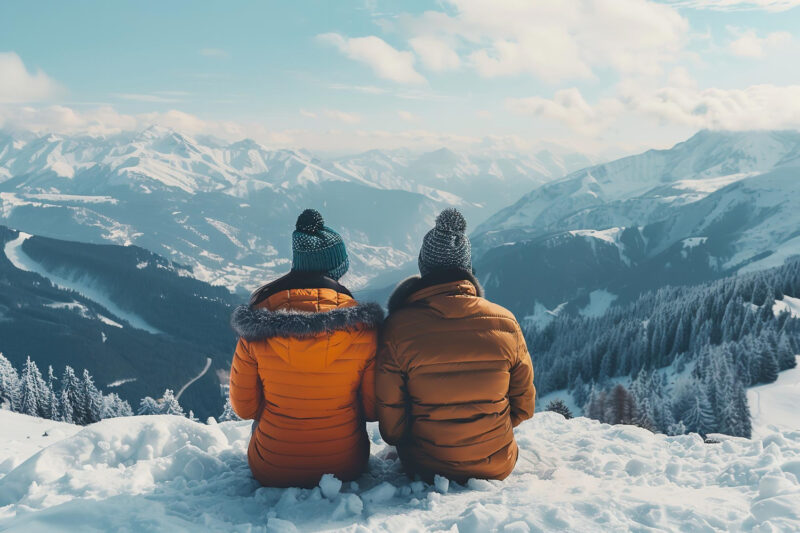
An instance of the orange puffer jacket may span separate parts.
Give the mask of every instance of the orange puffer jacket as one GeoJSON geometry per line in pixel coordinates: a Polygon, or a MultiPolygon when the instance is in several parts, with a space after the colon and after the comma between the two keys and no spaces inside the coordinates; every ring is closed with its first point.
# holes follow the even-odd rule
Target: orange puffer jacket
{"type": "Polygon", "coordinates": [[[342,287],[281,290],[253,306],[241,306],[232,316],[232,325],[240,337],[233,360],[230,377],[230,396],[233,409],[241,418],[257,420],[248,450],[248,459],[254,477],[264,485],[276,487],[311,487],[317,484],[323,474],[330,473],[343,480],[354,480],[365,470],[369,455],[369,442],[365,426],[365,420],[375,420],[374,391],[374,362],[378,329],[384,313],[378,304],[359,304],[342,287]]]}
{"type": "Polygon", "coordinates": [[[378,354],[376,389],[380,431],[385,441],[395,445],[407,471],[429,480],[436,474],[461,482],[470,478],[503,479],[512,472],[519,452],[511,429],[533,415],[535,396],[532,365],[521,330],[512,313],[484,299],[478,282],[469,274],[459,271],[441,273],[423,278],[413,278],[400,285],[391,299],[378,354]]]}

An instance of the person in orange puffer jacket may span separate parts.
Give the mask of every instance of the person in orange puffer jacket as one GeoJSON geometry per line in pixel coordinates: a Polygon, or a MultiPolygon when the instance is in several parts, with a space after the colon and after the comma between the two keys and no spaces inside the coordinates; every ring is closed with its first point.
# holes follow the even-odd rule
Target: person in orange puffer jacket
{"type": "Polygon", "coordinates": [[[230,395],[232,408],[242,418],[255,420],[248,451],[248,461],[254,477],[263,485],[275,487],[314,487],[327,472],[344,481],[356,479],[365,470],[369,455],[369,442],[364,421],[375,421],[374,366],[378,329],[383,319],[383,309],[377,304],[360,304],[338,280],[348,270],[349,262],[343,241],[336,232],[325,226],[321,215],[316,210],[306,210],[299,216],[293,236],[293,264],[289,274],[254,291],[249,305],[237,308],[232,317],[232,325],[239,337],[230,373],[230,395]]]}

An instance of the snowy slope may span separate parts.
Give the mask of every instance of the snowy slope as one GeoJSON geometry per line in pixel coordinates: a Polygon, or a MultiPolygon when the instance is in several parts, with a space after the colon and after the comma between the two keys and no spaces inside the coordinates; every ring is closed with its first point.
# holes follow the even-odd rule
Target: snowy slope
{"type": "Polygon", "coordinates": [[[30,456],[42,449],[65,438],[73,435],[81,430],[80,426],[14,413],[0,409],[0,425],[2,432],[0,439],[0,479],[23,462],[30,456]]]}
{"type": "Polygon", "coordinates": [[[753,435],[762,436],[774,431],[791,430],[800,430],[800,381],[800,356],[797,357],[798,366],[794,368],[779,373],[777,381],[748,389],[748,401],[753,419],[753,435]]]}
{"type": "MultiPolygon", "coordinates": [[[[465,486],[443,483],[432,486],[410,482],[401,473],[393,451],[380,441],[374,425],[370,426],[373,442],[370,472],[354,483],[325,483],[325,491],[262,488],[250,478],[245,456],[249,427],[248,422],[201,425],[182,418],[160,416],[105,420],[38,452],[0,480],[0,529],[7,531],[283,531],[458,531],[462,533],[550,531],[740,530],[791,531],[800,526],[800,432],[771,433],[758,440],[731,439],[709,446],[696,436],[667,437],[629,426],[608,426],[583,418],[567,421],[554,413],[542,413],[516,430],[522,453],[517,469],[505,482],[472,481],[465,486]]],[[[0,411],[0,424],[18,425],[20,416],[0,411]]]]}

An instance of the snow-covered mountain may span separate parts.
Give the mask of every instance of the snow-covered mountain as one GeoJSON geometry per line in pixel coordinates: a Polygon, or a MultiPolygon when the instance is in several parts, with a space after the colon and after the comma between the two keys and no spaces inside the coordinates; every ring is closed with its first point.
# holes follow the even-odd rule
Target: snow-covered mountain
{"type": "Polygon", "coordinates": [[[320,209],[331,226],[341,229],[350,247],[352,266],[349,283],[357,288],[380,273],[410,263],[416,255],[419,241],[441,207],[459,205],[473,220],[481,220],[536,185],[559,177],[589,160],[573,155],[543,151],[531,157],[487,150],[475,155],[457,154],[445,149],[421,155],[404,152],[375,152],[324,161],[300,150],[269,150],[250,140],[228,144],[205,138],[195,138],[156,125],[145,130],[104,137],[0,133],[0,221],[32,233],[91,242],[134,243],[191,267],[199,279],[233,288],[250,288],[288,268],[290,235],[296,215],[306,206],[320,209]]]}
{"type": "Polygon", "coordinates": [[[324,489],[260,488],[250,474],[245,453],[250,434],[249,421],[205,425],[172,415],[108,419],[84,428],[0,410],[0,529],[11,532],[124,531],[263,531],[273,533],[295,533],[299,531],[458,531],[462,533],[553,531],[796,531],[800,526],[800,436],[794,428],[770,428],[754,440],[726,437],[721,444],[705,444],[697,434],[668,437],[631,426],[613,426],[582,418],[567,420],[557,413],[540,413],[514,430],[521,450],[516,470],[503,482],[472,480],[464,486],[442,480],[434,485],[408,479],[402,472],[394,449],[381,441],[376,424],[370,424],[371,448],[370,471],[353,483],[322,483],[324,489]]]}
{"type": "Polygon", "coordinates": [[[562,179],[541,186],[486,221],[473,234],[480,272],[489,290],[526,296],[528,312],[538,303],[549,309],[576,298],[587,298],[590,293],[616,284],[615,292],[628,290],[632,294],[669,283],[678,284],[719,278],[734,272],[756,270],[782,264],[786,259],[800,253],[800,209],[800,131],[727,133],[704,131],[668,150],[653,151],[581,170],[562,179]],[[525,277],[523,264],[540,274],[525,277]],[[563,273],[574,273],[564,284],[563,273]],[[542,286],[542,279],[552,279],[552,283],[542,286]]]}
{"type": "Polygon", "coordinates": [[[582,155],[542,150],[530,155],[490,149],[467,154],[443,148],[432,152],[421,154],[412,154],[405,151],[390,152],[373,150],[362,154],[337,159],[325,165],[332,171],[343,175],[357,177],[382,188],[405,190],[422,194],[436,200],[459,206],[479,222],[493,212],[512,203],[531,188],[548,182],[566,175],[571,171],[592,164],[592,159],[582,155]]]}

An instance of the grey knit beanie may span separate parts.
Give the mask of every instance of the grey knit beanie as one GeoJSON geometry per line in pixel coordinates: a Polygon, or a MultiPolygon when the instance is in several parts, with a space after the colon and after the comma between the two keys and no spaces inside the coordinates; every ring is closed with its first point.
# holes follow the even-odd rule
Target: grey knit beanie
{"type": "Polygon", "coordinates": [[[467,224],[462,214],[456,208],[449,208],[444,210],[438,215],[435,226],[424,238],[418,261],[420,273],[424,276],[434,271],[439,270],[459,269],[468,272],[472,272],[471,253],[471,244],[465,233],[467,224]]]}
{"type": "Polygon", "coordinates": [[[349,267],[349,260],[343,240],[339,234],[325,225],[322,215],[314,209],[307,209],[297,218],[296,229],[292,235],[292,245],[293,253],[292,270],[306,272],[320,272],[335,280],[341,278],[347,271],[349,267]]]}

